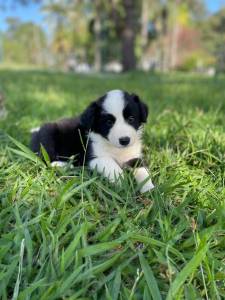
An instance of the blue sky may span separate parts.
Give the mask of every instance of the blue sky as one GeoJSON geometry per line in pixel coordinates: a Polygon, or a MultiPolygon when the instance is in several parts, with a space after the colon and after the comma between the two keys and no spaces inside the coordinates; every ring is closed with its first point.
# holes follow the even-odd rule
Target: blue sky
{"type": "Polygon", "coordinates": [[[209,12],[213,13],[214,12],[218,11],[220,8],[221,7],[225,5],[225,0],[206,0],[204,1],[206,4],[207,9],[208,7],[209,12]]]}
{"type": "Polygon", "coordinates": [[[43,14],[40,10],[40,5],[38,4],[31,4],[27,6],[19,5],[8,7],[8,9],[1,9],[0,7],[0,30],[4,31],[7,27],[6,19],[9,17],[17,17],[21,20],[26,22],[27,21],[31,21],[35,23],[40,24],[43,28],[45,25],[43,14]]]}
{"type": "MultiPolygon", "coordinates": [[[[0,9],[0,31],[4,31],[7,27],[6,21],[7,17],[17,17],[21,19],[23,21],[31,21],[35,23],[40,24],[43,28],[46,26],[43,15],[40,10],[40,5],[36,4],[31,4],[27,6],[22,6],[18,5],[14,7],[11,7],[6,10],[4,10],[0,9]]],[[[224,5],[225,7],[225,0],[205,0],[206,6],[209,12],[213,13],[219,10],[222,5],[224,5]]]]}

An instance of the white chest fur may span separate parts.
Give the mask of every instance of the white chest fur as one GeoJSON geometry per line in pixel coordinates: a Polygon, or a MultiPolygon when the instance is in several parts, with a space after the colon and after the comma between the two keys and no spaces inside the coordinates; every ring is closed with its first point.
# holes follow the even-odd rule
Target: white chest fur
{"type": "Polygon", "coordinates": [[[100,157],[111,158],[113,159],[121,166],[126,162],[134,158],[138,158],[142,156],[141,149],[141,142],[138,138],[131,146],[122,148],[119,148],[112,145],[104,138],[100,135],[92,132],[89,137],[92,143],[92,147],[93,155],[99,158],[100,157]]]}

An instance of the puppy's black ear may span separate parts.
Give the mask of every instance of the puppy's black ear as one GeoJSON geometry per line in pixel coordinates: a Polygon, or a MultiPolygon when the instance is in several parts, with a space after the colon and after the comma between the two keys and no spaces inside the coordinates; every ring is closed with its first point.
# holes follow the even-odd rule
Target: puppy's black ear
{"type": "Polygon", "coordinates": [[[95,121],[96,115],[97,110],[98,106],[96,102],[92,102],[89,107],[83,112],[80,118],[80,124],[87,130],[93,129],[92,128],[93,126],[95,121]]]}
{"type": "Polygon", "coordinates": [[[136,103],[137,101],[139,108],[139,109],[141,120],[142,123],[146,123],[148,115],[148,108],[146,104],[141,100],[140,100],[139,96],[135,95],[137,94],[132,94],[133,97],[136,103]]]}

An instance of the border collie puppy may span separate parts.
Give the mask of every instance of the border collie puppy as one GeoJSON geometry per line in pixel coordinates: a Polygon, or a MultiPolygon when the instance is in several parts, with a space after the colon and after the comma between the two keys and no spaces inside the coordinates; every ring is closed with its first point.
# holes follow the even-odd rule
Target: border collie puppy
{"type": "Polygon", "coordinates": [[[40,146],[44,147],[48,154],[53,166],[63,166],[70,157],[74,156],[74,165],[79,166],[86,165],[93,170],[95,169],[106,177],[112,182],[119,180],[123,177],[123,168],[130,167],[134,169],[133,173],[136,179],[138,184],[142,184],[141,192],[144,193],[154,188],[147,169],[143,164],[141,140],[143,125],[147,120],[148,112],[147,106],[141,101],[137,95],[128,93],[120,90],[112,90],[97,100],[91,103],[89,107],[78,117],[45,124],[40,128],[33,131],[32,136],[31,147],[33,151],[41,155],[40,146]]]}

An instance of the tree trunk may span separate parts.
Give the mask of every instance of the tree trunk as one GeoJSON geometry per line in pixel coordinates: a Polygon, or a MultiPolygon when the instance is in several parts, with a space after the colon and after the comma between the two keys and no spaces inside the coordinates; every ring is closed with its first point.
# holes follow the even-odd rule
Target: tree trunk
{"type": "Polygon", "coordinates": [[[178,56],[177,49],[178,51],[178,43],[179,29],[179,25],[177,20],[178,14],[178,9],[180,4],[180,0],[176,0],[175,3],[173,12],[174,14],[174,24],[172,34],[171,51],[171,68],[173,69],[177,66],[178,56]]]}
{"type": "Polygon", "coordinates": [[[122,59],[123,71],[135,70],[136,66],[135,48],[136,32],[136,12],[135,8],[136,8],[135,2],[137,1],[131,0],[122,0],[122,2],[125,14],[124,21],[124,27],[122,33],[122,59]]]}
{"type": "Polygon", "coordinates": [[[0,64],[4,59],[3,44],[3,35],[0,31],[0,64]]]}
{"type": "Polygon", "coordinates": [[[149,15],[149,11],[150,1],[148,0],[142,0],[142,4],[141,21],[141,50],[142,54],[141,59],[141,68],[144,69],[145,69],[146,60],[145,53],[147,49],[148,45],[148,29],[149,15]]]}
{"type": "Polygon", "coordinates": [[[102,68],[102,64],[101,45],[101,15],[100,17],[101,5],[100,0],[95,0],[95,18],[94,27],[95,43],[94,62],[94,67],[96,72],[100,72],[102,68]]]}
{"type": "Polygon", "coordinates": [[[168,7],[164,6],[162,10],[161,21],[161,31],[160,48],[161,50],[160,55],[160,68],[162,72],[163,72],[167,71],[168,67],[168,50],[167,39],[166,39],[168,32],[168,7]]]}

